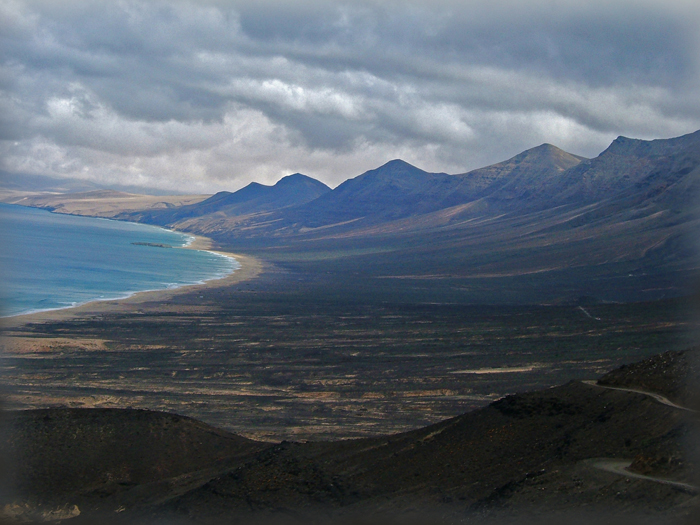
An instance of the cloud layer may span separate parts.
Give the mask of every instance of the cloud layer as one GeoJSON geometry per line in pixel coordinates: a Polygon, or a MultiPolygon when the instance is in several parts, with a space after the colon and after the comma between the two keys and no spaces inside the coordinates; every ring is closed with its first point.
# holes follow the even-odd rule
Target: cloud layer
{"type": "Polygon", "coordinates": [[[253,180],[269,184],[292,172],[301,171],[333,185],[398,156],[427,170],[461,172],[504,159],[546,141],[580,155],[595,156],[617,135],[650,138],[674,136],[700,129],[700,7],[694,2],[556,2],[440,2],[267,2],[144,0],[50,2],[5,0],[0,5],[0,170],[81,178],[109,184],[140,185],[182,191],[205,192],[238,188],[253,180]]]}

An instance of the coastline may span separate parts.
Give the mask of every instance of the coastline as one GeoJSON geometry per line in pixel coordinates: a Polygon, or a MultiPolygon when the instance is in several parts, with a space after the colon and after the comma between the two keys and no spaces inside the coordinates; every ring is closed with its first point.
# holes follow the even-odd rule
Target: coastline
{"type": "Polygon", "coordinates": [[[5,330],[18,328],[31,323],[38,323],[71,319],[78,317],[89,317],[112,313],[126,313],[139,311],[147,303],[162,303],[162,305],[153,305],[157,310],[160,306],[165,307],[167,301],[177,295],[189,292],[198,289],[211,289],[224,287],[255,278],[260,274],[263,268],[263,264],[260,260],[250,256],[213,249],[214,242],[207,237],[186,233],[194,238],[191,243],[179,248],[205,251],[235,259],[240,266],[224,277],[211,279],[201,283],[186,285],[174,288],[136,292],[127,297],[115,299],[93,300],[76,306],[0,318],[0,329],[5,330]]]}

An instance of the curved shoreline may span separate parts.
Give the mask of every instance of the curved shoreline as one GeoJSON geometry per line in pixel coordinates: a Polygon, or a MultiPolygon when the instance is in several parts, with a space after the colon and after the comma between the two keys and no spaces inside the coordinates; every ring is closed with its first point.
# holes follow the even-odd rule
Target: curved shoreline
{"type": "Polygon", "coordinates": [[[110,313],[126,313],[139,310],[139,306],[148,303],[164,303],[176,295],[189,292],[195,289],[209,289],[223,287],[254,278],[261,272],[263,266],[261,261],[250,256],[213,249],[214,242],[207,237],[186,233],[194,238],[192,242],[179,248],[206,251],[222,256],[233,258],[240,266],[224,277],[210,279],[200,283],[184,285],[179,287],[135,292],[126,297],[114,299],[96,299],[78,305],[0,318],[0,329],[8,329],[17,328],[30,323],[36,323],[65,320],[77,317],[91,316],[110,313]]]}

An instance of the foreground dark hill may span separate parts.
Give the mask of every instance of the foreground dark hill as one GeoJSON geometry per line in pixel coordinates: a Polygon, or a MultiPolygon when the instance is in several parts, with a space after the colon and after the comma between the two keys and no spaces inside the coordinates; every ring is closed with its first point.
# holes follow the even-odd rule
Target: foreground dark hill
{"type": "MultiPolygon", "coordinates": [[[[659,403],[647,395],[574,382],[556,388],[505,397],[487,407],[416,431],[376,438],[335,442],[265,444],[252,442],[175,415],[133,410],[59,409],[13,413],[6,441],[15,445],[18,489],[4,512],[14,511],[18,518],[81,511],[74,523],[88,522],[98,515],[120,523],[153,523],[158,517],[188,523],[228,523],[242,519],[283,517],[306,523],[311,515],[327,520],[350,516],[401,519],[428,511],[457,522],[467,517],[583,509],[645,514],[668,519],[688,514],[695,493],[691,464],[681,445],[691,434],[688,412],[659,403]]],[[[634,378],[643,378],[645,390],[663,389],[672,374],[680,383],[688,372],[684,353],[674,353],[638,364],[618,383],[616,372],[605,377],[607,386],[642,389],[634,378]]]]}
{"type": "Polygon", "coordinates": [[[17,473],[13,485],[19,493],[27,492],[44,496],[53,502],[89,491],[118,491],[217,465],[224,461],[260,450],[264,445],[211,427],[193,419],[172,414],[135,410],[94,409],[90,410],[73,409],[21,411],[13,415],[11,435],[3,445],[3,451],[11,451],[10,459],[17,473]]]}

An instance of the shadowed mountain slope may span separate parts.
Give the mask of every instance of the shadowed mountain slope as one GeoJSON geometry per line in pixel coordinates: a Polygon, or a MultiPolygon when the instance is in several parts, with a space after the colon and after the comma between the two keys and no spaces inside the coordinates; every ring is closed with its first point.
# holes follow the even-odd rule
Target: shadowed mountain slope
{"type": "MultiPolygon", "coordinates": [[[[590,202],[606,199],[629,190],[642,189],[653,181],[664,183],[667,176],[666,171],[674,166],[678,172],[678,159],[686,158],[700,143],[700,131],[694,133],[671,139],[663,139],[648,141],[618,137],[607,149],[594,159],[584,161],[569,170],[555,183],[546,189],[546,195],[556,203],[573,202],[590,202]]],[[[695,168],[695,164],[686,166],[687,170],[679,175],[685,175],[695,168]]]]}
{"type": "Polygon", "coordinates": [[[254,182],[234,193],[226,192],[220,192],[198,205],[198,213],[203,214],[215,212],[221,212],[227,215],[245,214],[260,211],[268,211],[309,202],[331,191],[329,187],[319,181],[298,173],[283,178],[272,186],[266,186],[254,182]]]}
{"type": "Polygon", "coordinates": [[[272,188],[253,183],[235,193],[221,192],[201,203],[180,209],[125,217],[154,223],[188,228],[197,223],[209,223],[209,234],[213,231],[210,224],[215,223],[222,229],[226,223],[232,228],[245,226],[246,236],[267,235],[283,228],[285,234],[296,231],[360,221],[352,226],[382,223],[408,217],[415,217],[456,206],[474,202],[499,190],[495,201],[507,201],[510,205],[515,199],[538,195],[539,187],[559,175],[566,169],[579,163],[582,158],[567,153],[551,145],[546,144],[524,152],[505,162],[461,175],[427,172],[398,159],[346,181],[331,191],[314,181],[298,174],[285,178],[272,188]],[[306,191],[311,184],[316,191],[306,191]],[[198,217],[202,217],[201,221],[193,221],[198,217]]]}
{"type": "Polygon", "coordinates": [[[289,219],[298,221],[307,226],[321,226],[354,219],[365,218],[374,223],[421,215],[476,201],[498,192],[497,200],[511,201],[537,195],[539,187],[558,176],[567,169],[578,164],[583,159],[547,144],[523,152],[504,162],[460,175],[426,172],[398,159],[343,183],[334,190],[304,207],[289,219]]]}
{"type": "Polygon", "coordinates": [[[267,237],[302,233],[306,235],[315,228],[339,228],[344,231],[414,217],[420,217],[461,205],[470,204],[470,213],[474,211],[482,213],[490,205],[482,198],[500,190],[493,202],[504,201],[511,206],[515,199],[538,194],[539,187],[580,162],[581,158],[567,153],[553,146],[546,144],[524,152],[505,162],[461,175],[427,172],[398,159],[347,181],[313,200],[286,208],[226,206],[227,199],[256,203],[247,194],[260,191],[259,185],[252,185],[232,195],[222,192],[196,206],[176,211],[155,213],[143,216],[131,215],[124,218],[174,226],[191,231],[201,227],[200,233],[214,234],[230,229],[234,236],[236,229],[249,238],[263,235],[267,237]],[[261,212],[257,215],[248,216],[254,211],[261,212]]]}
{"type": "Polygon", "coordinates": [[[295,210],[289,214],[288,221],[299,221],[305,226],[318,226],[362,218],[369,218],[373,220],[387,220],[429,212],[446,206],[445,201],[460,183],[454,177],[444,173],[429,173],[398,159],[393,160],[378,168],[346,181],[330,192],[300,209],[295,210]]]}
{"type": "Polygon", "coordinates": [[[171,225],[183,220],[211,215],[220,216],[238,216],[279,210],[290,206],[299,205],[309,202],[330,191],[330,188],[321,182],[304,175],[298,173],[285,177],[272,186],[267,186],[254,182],[235,192],[222,191],[203,201],[196,204],[162,212],[152,212],[141,214],[132,214],[128,219],[164,225],[171,225]]]}
{"type": "Polygon", "coordinates": [[[544,144],[525,151],[506,161],[472,171],[460,176],[465,180],[464,184],[470,186],[472,192],[493,202],[503,202],[509,204],[523,204],[538,197],[541,189],[559,178],[562,173],[587,159],[566,152],[550,144],[544,144]]]}
{"type": "Polygon", "coordinates": [[[505,162],[460,175],[428,173],[397,159],[344,183],[311,202],[258,216],[202,218],[173,224],[179,228],[205,233],[225,240],[282,236],[288,241],[298,238],[320,240],[335,236],[363,238],[412,235],[417,232],[430,232],[432,240],[446,234],[452,238],[456,231],[479,234],[496,223],[517,229],[520,224],[536,232],[598,224],[606,220],[614,221],[647,216],[659,212],[687,213],[694,211],[693,193],[698,187],[700,159],[700,131],[680,138],[651,142],[619,138],[597,158],[584,160],[547,144],[531,149],[505,162]]]}

